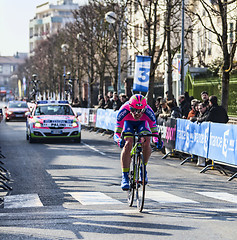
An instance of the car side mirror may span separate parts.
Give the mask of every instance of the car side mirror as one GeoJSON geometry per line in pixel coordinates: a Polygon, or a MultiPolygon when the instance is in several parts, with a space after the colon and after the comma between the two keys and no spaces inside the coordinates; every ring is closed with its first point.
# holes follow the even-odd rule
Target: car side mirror
{"type": "Polygon", "coordinates": [[[82,115],[81,112],[77,112],[77,117],[82,115]]]}

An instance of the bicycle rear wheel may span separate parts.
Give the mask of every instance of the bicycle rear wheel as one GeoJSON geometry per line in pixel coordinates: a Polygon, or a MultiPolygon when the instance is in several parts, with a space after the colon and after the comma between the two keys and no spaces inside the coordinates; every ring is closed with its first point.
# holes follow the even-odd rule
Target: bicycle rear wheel
{"type": "Polygon", "coordinates": [[[136,172],[135,159],[135,155],[133,155],[131,161],[129,175],[129,182],[128,199],[128,204],[130,208],[133,205],[135,189],[136,187],[135,180],[136,172]]]}
{"type": "Polygon", "coordinates": [[[142,153],[139,155],[137,155],[136,168],[136,191],[137,207],[139,210],[139,212],[142,212],[144,206],[145,194],[145,168],[143,155],[142,153]]]}

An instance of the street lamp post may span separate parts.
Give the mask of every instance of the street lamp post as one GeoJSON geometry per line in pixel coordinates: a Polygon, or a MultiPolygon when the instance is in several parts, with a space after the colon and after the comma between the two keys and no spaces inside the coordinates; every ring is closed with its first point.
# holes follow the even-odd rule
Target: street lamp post
{"type": "Polygon", "coordinates": [[[184,94],[184,0],[182,0],[182,11],[181,9],[182,13],[181,12],[182,16],[182,22],[181,39],[181,64],[180,73],[181,89],[181,93],[179,94],[184,94]]]}
{"type": "MultiPolygon", "coordinates": [[[[66,84],[65,80],[66,82],[65,78],[66,80],[66,67],[64,62],[63,73],[64,80],[63,93],[63,97],[65,100],[65,89],[66,85],[64,84],[66,84]]],[[[69,45],[67,44],[63,44],[61,45],[61,49],[63,53],[64,54],[65,54],[69,48],[69,45]]]]}
{"type": "Polygon", "coordinates": [[[117,82],[117,88],[118,96],[121,92],[121,25],[120,21],[118,21],[116,14],[113,12],[111,11],[105,14],[105,18],[107,22],[113,24],[117,21],[118,23],[118,63],[117,82]]]}
{"type": "MultiPolygon", "coordinates": [[[[90,61],[91,63],[89,51],[90,47],[89,43],[91,42],[87,41],[88,47],[88,84],[87,82],[88,86],[88,96],[87,94],[88,100],[87,107],[90,108],[91,103],[91,99],[90,84],[90,70],[91,72],[90,65],[90,61]]],[[[82,39],[83,35],[82,33],[78,33],[77,35],[77,39],[79,40],[82,39]]]]}

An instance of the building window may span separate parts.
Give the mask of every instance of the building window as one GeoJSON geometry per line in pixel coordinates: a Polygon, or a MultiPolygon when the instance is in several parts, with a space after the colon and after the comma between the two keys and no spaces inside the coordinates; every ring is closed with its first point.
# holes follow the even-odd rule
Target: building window
{"type": "Polygon", "coordinates": [[[10,72],[13,73],[14,72],[16,68],[15,69],[15,65],[11,65],[10,68],[10,72]]]}

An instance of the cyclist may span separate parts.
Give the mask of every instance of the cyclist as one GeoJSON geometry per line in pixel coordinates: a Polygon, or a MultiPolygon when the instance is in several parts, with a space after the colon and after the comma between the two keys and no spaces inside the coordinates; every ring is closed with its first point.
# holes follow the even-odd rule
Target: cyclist
{"type": "MultiPolygon", "coordinates": [[[[122,132],[131,134],[135,132],[140,133],[149,133],[158,134],[158,130],[156,122],[156,118],[154,113],[152,109],[147,103],[146,99],[143,95],[139,94],[135,94],[128,101],[123,104],[119,110],[117,117],[117,122],[114,135],[114,140],[122,149],[120,160],[121,162],[122,173],[122,177],[121,186],[122,190],[129,190],[129,172],[131,157],[130,153],[133,145],[133,137],[128,136],[123,139],[126,141],[122,141],[121,136],[122,132]]],[[[150,137],[144,137],[142,140],[142,144],[145,168],[147,164],[151,154],[150,137]]],[[[155,142],[158,148],[162,148],[162,142],[160,142],[158,137],[153,137],[153,142],[155,142]]],[[[146,169],[145,170],[145,182],[147,183],[148,181],[146,169]]]]}

